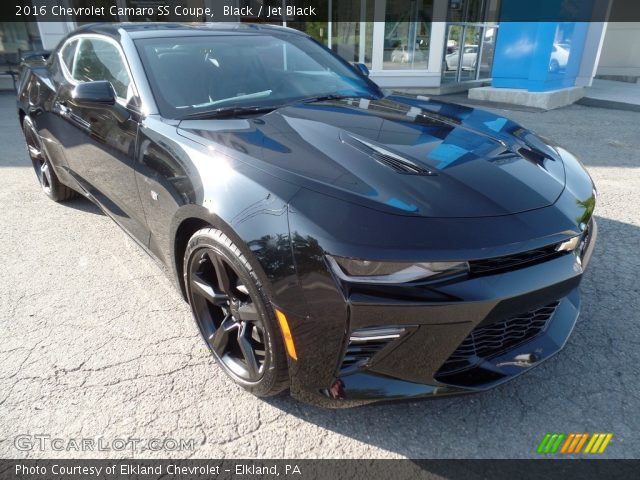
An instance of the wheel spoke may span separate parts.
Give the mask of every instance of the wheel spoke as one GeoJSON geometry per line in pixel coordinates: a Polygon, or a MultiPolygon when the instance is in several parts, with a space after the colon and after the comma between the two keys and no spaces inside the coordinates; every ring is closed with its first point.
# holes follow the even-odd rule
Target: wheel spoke
{"type": "Polygon", "coordinates": [[[42,165],[40,170],[43,183],[44,186],[47,187],[51,185],[51,174],[49,164],[45,161],[42,165]]]}
{"type": "Polygon", "coordinates": [[[30,157],[33,159],[37,159],[41,157],[41,151],[36,147],[32,145],[28,145],[28,149],[30,157]]]}
{"type": "Polygon", "coordinates": [[[38,179],[41,185],[44,185],[44,173],[42,169],[42,165],[40,164],[38,164],[37,168],[36,166],[36,171],[38,179]]]}
{"type": "Polygon", "coordinates": [[[220,358],[224,355],[228,343],[229,337],[229,332],[237,328],[237,324],[230,317],[226,317],[221,324],[215,331],[208,339],[212,349],[213,349],[220,358]]]}
{"type": "Polygon", "coordinates": [[[226,307],[229,297],[225,294],[221,293],[217,293],[212,286],[196,274],[194,274],[191,279],[192,291],[197,294],[203,297],[211,303],[215,305],[224,306],[226,307]]]}
{"type": "Polygon", "coordinates": [[[251,322],[256,322],[260,321],[260,317],[258,311],[253,303],[244,303],[239,306],[238,310],[239,316],[242,321],[251,322]]]}
{"type": "Polygon", "coordinates": [[[218,288],[230,297],[232,296],[232,289],[230,277],[226,264],[219,256],[214,253],[207,253],[214,267],[218,283],[218,288]]]}
{"type": "Polygon", "coordinates": [[[247,337],[247,324],[243,322],[238,332],[238,343],[242,352],[242,354],[246,362],[248,370],[250,377],[254,378],[259,374],[259,369],[255,355],[251,343],[247,337]]]}

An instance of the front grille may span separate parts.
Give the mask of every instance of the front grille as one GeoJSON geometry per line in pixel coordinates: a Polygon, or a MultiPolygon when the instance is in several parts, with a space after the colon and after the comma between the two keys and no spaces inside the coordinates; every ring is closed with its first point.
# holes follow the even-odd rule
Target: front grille
{"type": "Polygon", "coordinates": [[[402,327],[384,327],[380,328],[367,328],[356,330],[351,333],[346,351],[339,369],[340,374],[350,373],[363,367],[369,363],[373,357],[383,349],[391,342],[401,336],[405,329],[402,327]]]}
{"type": "Polygon", "coordinates": [[[560,243],[556,243],[551,245],[511,255],[478,260],[469,261],[470,273],[479,275],[513,269],[549,260],[556,257],[566,254],[568,252],[559,252],[556,250],[560,243]]]}
{"type": "Polygon", "coordinates": [[[474,329],[447,360],[439,370],[437,376],[449,374],[475,366],[481,359],[488,359],[505,353],[510,350],[542,333],[559,305],[559,300],[545,306],[502,321],[497,322],[474,329]]]}

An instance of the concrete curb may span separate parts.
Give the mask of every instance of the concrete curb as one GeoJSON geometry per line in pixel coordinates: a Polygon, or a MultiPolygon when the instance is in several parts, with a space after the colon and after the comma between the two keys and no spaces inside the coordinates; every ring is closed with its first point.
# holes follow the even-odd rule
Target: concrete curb
{"type": "Polygon", "coordinates": [[[586,106],[602,108],[621,110],[630,111],[635,111],[640,112],[640,104],[636,104],[593,98],[587,97],[583,97],[575,103],[586,106]]]}

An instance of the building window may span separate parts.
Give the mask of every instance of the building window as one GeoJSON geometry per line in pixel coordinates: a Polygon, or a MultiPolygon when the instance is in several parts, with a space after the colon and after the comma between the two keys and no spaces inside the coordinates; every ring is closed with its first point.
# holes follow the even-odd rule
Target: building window
{"type": "Polygon", "coordinates": [[[433,0],[386,0],[383,63],[383,70],[424,70],[428,69],[430,34],[433,10],[433,0]]]}
{"type": "Polygon", "coordinates": [[[19,73],[19,67],[22,58],[30,53],[38,52],[43,50],[42,44],[38,28],[35,22],[0,22],[0,75],[10,77],[13,81],[14,89],[19,73]]]}
{"type": "Polygon", "coordinates": [[[16,58],[25,53],[38,51],[42,51],[42,44],[38,28],[36,22],[0,22],[0,54],[9,55],[14,54],[16,58]]]}

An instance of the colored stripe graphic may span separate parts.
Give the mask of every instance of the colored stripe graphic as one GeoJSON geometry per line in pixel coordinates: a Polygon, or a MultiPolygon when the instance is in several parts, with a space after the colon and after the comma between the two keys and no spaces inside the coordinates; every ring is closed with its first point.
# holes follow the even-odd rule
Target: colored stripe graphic
{"type": "Polygon", "coordinates": [[[595,433],[587,446],[584,453],[599,454],[604,453],[605,450],[613,436],[611,433],[595,433]]]}
{"type": "Polygon", "coordinates": [[[573,453],[580,453],[589,435],[588,433],[582,433],[581,436],[582,437],[578,444],[577,445],[574,451],[570,452],[573,453]]]}
{"type": "Polygon", "coordinates": [[[540,454],[545,453],[545,448],[547,443],[551,436],[550,432],[549,434],[548,432],[543,438],[541,442],[538,447],[537,452],[538,453],[540,454]]]}
{"type": "Polygon", "coordinates": [[[569,450],[570,452],[575,445],[575,444],[578,440],[576,434],[572,433],[571,432],[567,438],[560,452],[561,453],[568,453],[569,450]]]}
{"type": "Polygon", "coordinates": [[[547,433],[543,438],[541,442],[538,447],[537,452],[541,454],[551,454],[556,453],[566,435],[563,433],[547,433]]]}
{"type": "Polygon", "coordinates": [[[580,453],[581,449],[585,442],[588,437],[588,433],[572,433],[568,435],[568,436],[559,453],[567,454],[580,453]]]}
{"type": "Polygon", "coordinates": [[[597,440],[599,436],[599,434],[593,434],[586,447],[584,453],[591,453],[591,450],[597,440]]]}
{"type": "Polygon", "coordinates": [[[604,453],[609,443],[613,437],[613,433],[598,433],[590,434],[585,432],[579,433],[574,432],[569,434],[561,433],[546,433],[539,445],[538,444],[537,453],[542,454],[553,454],[557,453],[566,454],[580,454],[581,452],[587,454],[599,454],[604,453]],[[583,450],[585,443],[587,447],[583,450]]]}
{"type": "Polygon", "coordinates": [[[613,436],[613,434],[611,433],[607,433],[605,438],[598,452],[599,454],[604,453],[605,450],[611,440],[613,436]]]}

